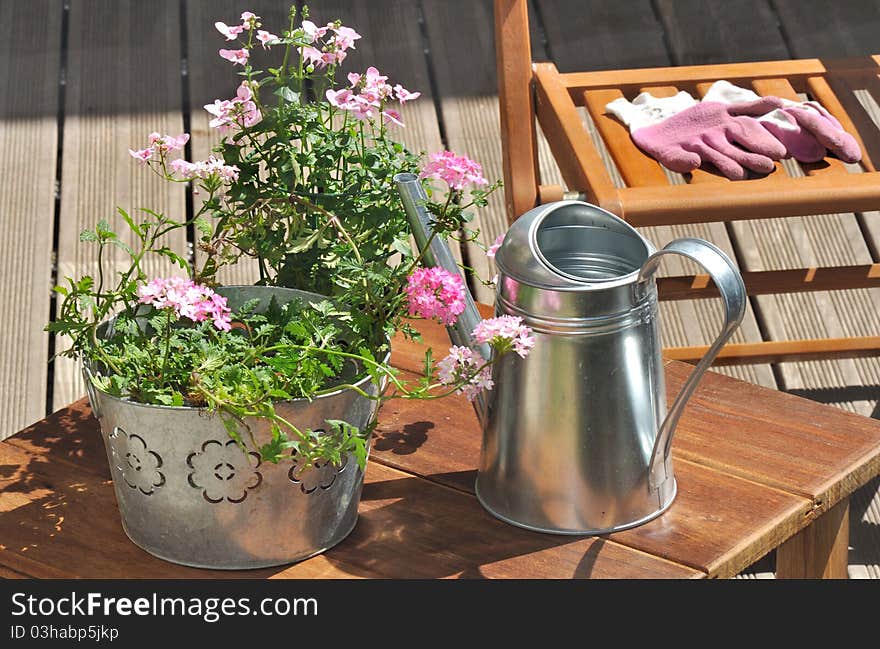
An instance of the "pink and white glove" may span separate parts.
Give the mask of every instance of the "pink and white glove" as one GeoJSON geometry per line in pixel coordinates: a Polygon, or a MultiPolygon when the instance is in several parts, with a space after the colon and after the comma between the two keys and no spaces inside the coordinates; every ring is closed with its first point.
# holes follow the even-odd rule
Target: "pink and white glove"
{"type": "Polygon", "coordinates": [[[735,115],[745,115],[754,117],[786,147],[788,155],[801,162],[816,162],[824,158],[828,150],[845,162],[853,163],[861,160],[861,151],[857,142],[825,108],[815,101],[797,102],[774,96],[761,97],[750,90],[736,86],[723,79],[714,83],[703,98],[703,102],[723,103],[729,105],[728,112],[735,115]]]}
{"type": "Polygon", "coordinates": [[[630,102],[621,97],[609,103],[605,108],[629,127],[632,139],[639,147],[670,170],[686,174],[706,163],[714,165],[723,175],[732,180],[747,178],[747,169],[760,173],[768,173],[774,169],[774,161],[785,157],[787,148],[752,116],[731,114],[729,105],[721,102],[698,102],[683,90],[673,97],[657,98],[644,92],[630,102]]]}

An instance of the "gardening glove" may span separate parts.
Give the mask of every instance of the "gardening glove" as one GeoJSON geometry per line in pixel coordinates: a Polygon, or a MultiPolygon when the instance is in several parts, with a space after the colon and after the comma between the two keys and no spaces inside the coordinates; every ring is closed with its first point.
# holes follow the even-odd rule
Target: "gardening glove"
{"type": "Polygon", "coordinates": [[[720,102],[698,102],[683,91],[671,98],[656,98],[648,93],[642,93],[631,102],[619,97],[607,105],[606,109],[629,127],[632,139],[639,147],[670,170],[682,173],[692,172],[704,163],[713,164],[723,175],[732,180],[746,179],[747,169],[760,173],[768,173],[774,169],[774,161],[786,156],[785,146],[765,129],[751,116],[730,114],[728,105],[720,102]]]}
{"type": "Polygon", "coordinates": [[[761,97],[750,90],[736,86],[725,80],[714,82],[704,97],[703,101],[728,104],[730,114],[754,116],[764,127],[785,145],[789,156],[801,162],[816,162],[824,158],[828,150],[845,162],[853,163],[861,160],[861,151],[857,142],[825,108],[815,101],[797,102],[774,96],[761,97]]]}

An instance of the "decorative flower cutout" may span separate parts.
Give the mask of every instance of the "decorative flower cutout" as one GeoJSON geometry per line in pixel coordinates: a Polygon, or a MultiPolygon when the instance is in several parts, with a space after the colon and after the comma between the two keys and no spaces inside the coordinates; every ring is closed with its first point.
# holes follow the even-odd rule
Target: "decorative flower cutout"
{"type": "Polygon", "coordinates": [[[341,465],[335,465],[329,461],[317,461],[308,465],[301,466],[295,451],[291,454],[293,465],[287,474],[291,482],[298,484],[303,494],[310,494],[319,489],[325,492],[333,485],[338,475],[344,471],[348,463],[347,456],[343,456],[341,465]]]}
{"type": "Polygon", "coordinates": [[[109,436],[111,452],[118,470],[121,474],[124,481],[130,488],[139,490],[145,495],[152,495],[157,489],[165,484],[165,476],[159,469],[163,464],[162,458],[155,452],[147,448],[145,441],[138,434],[130,434],[121,428],[115,427],[109,436]]]}
{"type": "Polygon", "coordinates": [[[201,450],[191,453],[187,458],[187,466],[192,470],[187,477],[192,488],[201,489],[204,497],[209,502],[218,503],[224,500],[233,503],[239,503],[245,500],[248,491],[257,487],[262,481],[262,474],[256,470],[260,465],[259,453],[251,452],[243,452],[233,439],[224,443],[216,440],[209,440],[202,444],[201,450]],[[255,464],[250,463],[250,456],[256,460],[255,464]]]}

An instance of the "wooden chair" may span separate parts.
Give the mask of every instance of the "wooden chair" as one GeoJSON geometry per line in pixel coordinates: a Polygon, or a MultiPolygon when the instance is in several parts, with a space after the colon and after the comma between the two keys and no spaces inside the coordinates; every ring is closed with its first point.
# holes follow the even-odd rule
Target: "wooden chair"
{"type": "MultiPolygon", "coordinates": [[[[852,90],[866,87],[880,98],[880,56],[831,61],[816,59],[566,73],[560,73],[553,63],[532,63],[530,51],[527,0],[495,0],[495,24],[506,207],[509,222],[537,204],[562,199],[563,188],[541,184],[537,153],[535,118],[539,122],[570,193],[613,212],[635,226],[661,225],[783,217],[880,209],[880,175],[873,160],[880,164],[880,133],[852,90]],[[790,177],[781,165],[767,177],[733,182],[702,169],[686,176],[687,184],[672,185],[660,165],[634,145],[626,128],[605,111],[605,105],[613,99],[649,90],[656,96],[673,94],[682,88],[699,97],[718,78],[752,88],[759,94],[798,99],[797,93],[806,93],[822,103],[859,142],[863,150],[862,173],[851,173],[841,161],[833,157],[805,166],[806,177],[790,177]],[[616,187],[578,113],[577,106],[586,107],[626,186],[616,187]]],[[[880,355],[880,335],[831,339],[778,341],[728,345],[716,363],[755,363],[880,355]]],[[[880,264],[742,273],[750,295],[880,287],[880,264]]],[[[718,295],[707,275],[662,278],[659,283],[661,299],[688,299],[718,295]]],[[[668,357],[694,361],[703,355],[705,347],[666,349],[668,357]]]]}

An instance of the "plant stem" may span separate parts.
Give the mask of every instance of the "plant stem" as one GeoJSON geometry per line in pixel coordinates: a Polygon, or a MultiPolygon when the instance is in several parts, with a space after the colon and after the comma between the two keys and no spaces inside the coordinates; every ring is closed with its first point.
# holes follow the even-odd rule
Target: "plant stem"
{"type": "Polygon", "coordinates": [[[165,348],[163,358],[161,374],[161,379],[164,384],[167,363],[170,352],[171,329],[172,313],[172,309],[167,309],[167,318],[165,336],[165,348]]]}

